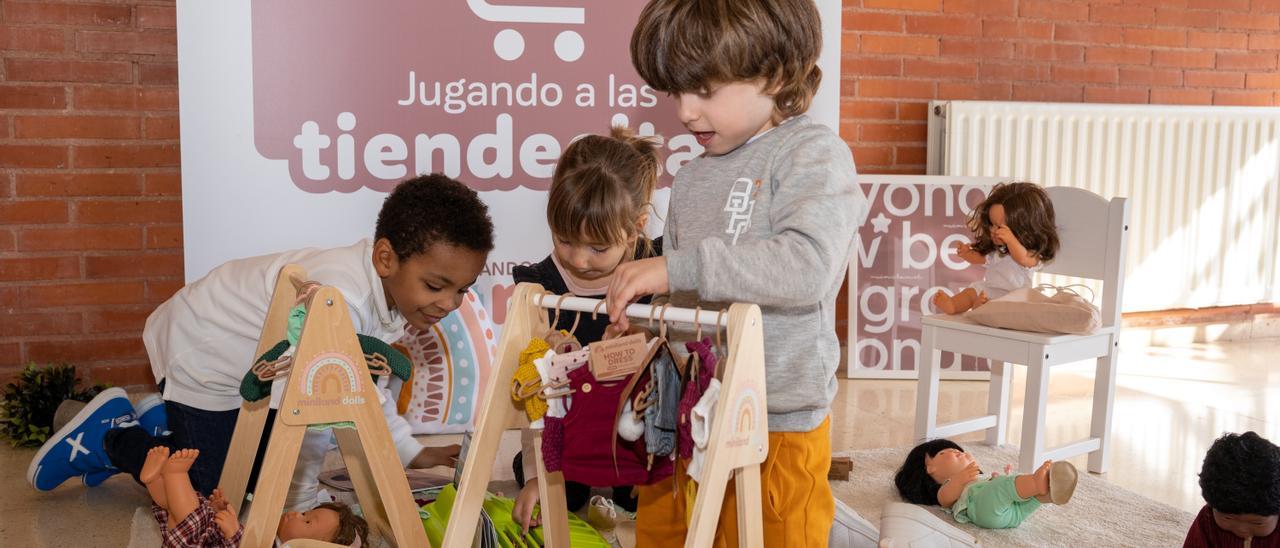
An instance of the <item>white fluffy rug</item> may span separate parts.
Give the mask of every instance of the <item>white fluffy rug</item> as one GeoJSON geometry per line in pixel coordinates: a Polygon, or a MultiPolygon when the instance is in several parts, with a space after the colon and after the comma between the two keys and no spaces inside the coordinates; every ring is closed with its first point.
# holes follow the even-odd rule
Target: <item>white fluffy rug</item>
{"type": "MultiPolygon", "coordinates": [[[[1181,546],[1194,515],[1125,490],[1082,470],[1076,492],[1070,503],[1063,506],[1043,505],[1018,528],[1005,530],[984,530],[968,524],[955,524],[974,536],[986,547],[1085,547],[1181,546]]],[[[832,481],[835,495],[872,523],[879,525],[882,507],[888,502],[901,501],[893,484],[893,476],[910,447],[862,450],[849,453],[854,465],[849,481],[832,481]]],[[[984,470],[1003,470],[1005,464],[1017,464],[1016,447],[995,448],[975,443],[964,446],[978,459],[984,470]]],[[[929,510],[951,524],[956,522],[933,505],[929,510]]]]}

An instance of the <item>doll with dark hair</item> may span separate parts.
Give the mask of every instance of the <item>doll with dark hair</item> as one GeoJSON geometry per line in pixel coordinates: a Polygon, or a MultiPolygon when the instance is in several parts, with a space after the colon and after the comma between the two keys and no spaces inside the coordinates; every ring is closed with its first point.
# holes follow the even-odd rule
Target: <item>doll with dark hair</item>
{"type": "Polygon", "coordinates": [[[967,223],[974,236],[973,244],[958,243],[956,247],[957,255],[968,263],[987,267],[984,279],[952,296],[938,291],[932,300],[934,307],[946,314],[957,314],[977,307],[991,299],[998,298],[1014,290],[1030,287],[1034,273],[1044,263],[1053,259],[1059,247],[1059,241],[1052,202],[1042,187],[1027,182],[997,184],[985,200],[973,210],[967,223]]]}
{"type": "Polygon", "coordinates": [[[1183,548],[1224,547],[1280,548],[1280,529],[1276,526],[1280,518],[1280,448],[1253,432],[1241,434],[1226,434],[1216,440],[1206,454],[1199,477],[1199,484],[1206,503],[1189,530],[1183,548]]]}
{"type": "Polygon", "coordinates": [[[979,527],[993,529],[1017,527],[1043,503],[1064,504],[1069,501],[1075,490],[1078,474],[1074,466],[1064,461],[1046,461],[1034,474],[1010,475],[1011,466],[1006,466],[1004,475],[993,474],[988,478],[982,473],[974,457],[949,439],[934,439],[913,447],[895,476],[895,484],[903,499],[914,504],[939,505],[947,509],[958,523],[972,523],[979,527]]]}

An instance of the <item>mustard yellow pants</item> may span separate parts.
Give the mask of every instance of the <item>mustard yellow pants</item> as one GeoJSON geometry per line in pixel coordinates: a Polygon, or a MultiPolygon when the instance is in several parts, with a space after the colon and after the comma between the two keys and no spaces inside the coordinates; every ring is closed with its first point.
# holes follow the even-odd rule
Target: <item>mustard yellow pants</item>
{"type": "MultiPolygon", "coordinates": [[[[834,501],[828,478],[831,455],[829,418],[810,432],[769,432],[769,453],[761,468],[762,509],[765,547],[781,547],[826,546],[835,512],[834,501]]],[[[674,493],[675,485],[670,479],[653,485],[638,487],[638,506],[636,516],[636,548],[673,546],[682,541],[687,534],[685,498],[674,493]]],[[[714,545],[718,548],[738,547],[737,511],[734,481],[728,483],[714,545]]],[[[679,472],[680,481],[683,486],[683,474],[679,472]]]]}

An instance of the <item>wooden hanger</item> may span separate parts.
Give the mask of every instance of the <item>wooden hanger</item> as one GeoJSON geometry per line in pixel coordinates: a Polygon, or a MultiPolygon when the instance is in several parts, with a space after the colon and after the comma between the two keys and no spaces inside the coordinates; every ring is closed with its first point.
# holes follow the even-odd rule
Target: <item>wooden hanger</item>
{"type": "Polygon", "coordinates": [[[700,341],[702,340],[702,325],[699,320],[699,318],[701,311],[701,307],[696,305],[694,314],[695,334],[695,340],[700,341]]]}
{"type": "MultiPolygon", "coordinates": [[[[632,398],[633,413],[637,419],[641,419],[643,411],[653,404],[648,398],[656,388],[656,380],[653,374],[653,363],[664,346],[668,345],[667,336],[667,324],[664,316],[671,304],[667,303],[661,306],[659,329],[659,334],[657,338],[645,360],[645,369],[649,370],[649,379],[644,388],[632,398]]],[[[675,363],[674,357],[668,346],[666,350],[675,363]]]]}
{"type": "Polygon", "coordinates": [[[560,317],[562,304],[565,298],[575,296],[570,293],[565,293],[558,298],[556,305],[554,318],[551,323],[547,332],[543,338],[549,347],[557,353],[565,353],[579,350],[583,347],[574,335],[581,318],[580,312],[575,318],[575,321],[570,331],[566,334],[557,329],[560,317]]]}
{"type": "Polygon", "coordinates": [[[721,343],[722,323],[722,319],[727,310],[722,308],[717,315],[715,341],[715,347],[717,358],[717,363],[716,370],[713,374],[714,377],[719,378],[721,365],[727,362],[727,356],[724,352],[721,343]]]}
{"type": "MultiPolygon", "coordinates": [[[[676,354],[671,353],[672,362],[676,369],[678,377],[682,379],[684,378],[687,371],[686,363],[680,360],[676,359],[676,354]]],[[[667,326],[667,321],[665,317],[669,304],[663,306],[663,308],[660,321],[662,322],[661,328],[663,332],[663,339],[666,340],[665,333],[667,326]]],[[[697,325],[696,318],[697,314],[695,310],[695,325],[697,325]]]]}

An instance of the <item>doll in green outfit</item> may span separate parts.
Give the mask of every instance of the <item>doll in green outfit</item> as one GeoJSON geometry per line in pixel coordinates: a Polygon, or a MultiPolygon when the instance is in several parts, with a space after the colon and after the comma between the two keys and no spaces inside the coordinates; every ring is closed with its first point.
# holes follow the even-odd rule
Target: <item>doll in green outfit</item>
{"type": "Polygon", "coordinates": [[[1009,474],[1011,467],[1007,466],[1003,475],[984,476],[975,458],[954,442],[946,439],[934,439],[921,444],[912,449],[895,476],[895,483],[903,499],[914,504],[939,505],[948,509],[958,523],[972,523],[979,527],[993,529],[1017,527],[1043,503],[1066,504],[1074,492],[1078,476],[1074,466],[1064,461],[1047,461],[1032,474],[1014,476],[1009,474]]]}

